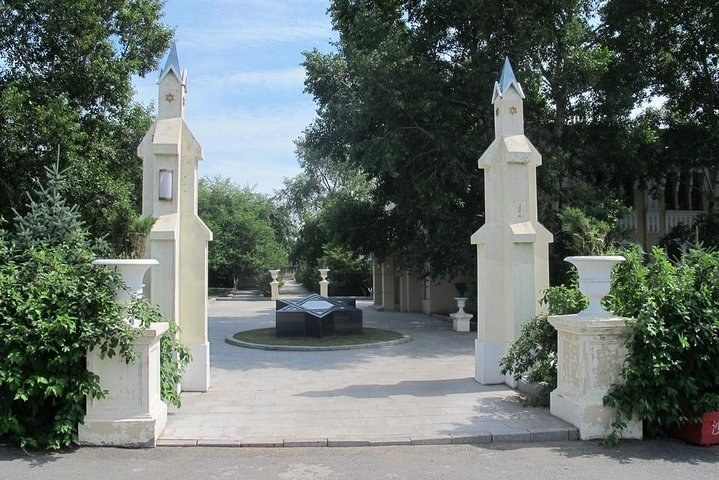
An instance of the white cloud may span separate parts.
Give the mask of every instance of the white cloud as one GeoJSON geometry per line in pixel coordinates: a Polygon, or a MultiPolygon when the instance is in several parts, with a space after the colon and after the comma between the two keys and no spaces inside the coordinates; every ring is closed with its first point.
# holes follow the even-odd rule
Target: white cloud
{"type": "Polygon", "coordinates": [[[299,172],[299,167],[296,161],[294,141],[311,121],[314,115],[313,108],[294,108],[249,110],[239,111],[231,115],[208,116],[204,115],[189,119],[187,123],[204,149],[206,161],[201,164],[201,174],[209,176],[219,175],[229,177],[239,184],[257,185],[258,190],[268,193],[280,187],[284,177],[293,176],[299,172]]]}
{"type": "Polygon", "coordinates": [[[238,87],[256,87],[282,89],[293,89],[302,88],[305,76],[305,72],[304,67],[297,67],[280,70],[254,71],[246,71],[213,76],[209,75],[200,75],[194,83],[206,87],[227,87],[231,86],[238,87]]]}

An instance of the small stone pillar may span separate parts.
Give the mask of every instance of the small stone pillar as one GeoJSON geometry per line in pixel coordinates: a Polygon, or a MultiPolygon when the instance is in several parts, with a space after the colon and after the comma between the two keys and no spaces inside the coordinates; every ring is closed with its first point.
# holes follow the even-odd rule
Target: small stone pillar
{"type": "Polygon", "coordinates": [[[462,297],[459,297],[455,299],[458,303],[459,310],[455,313],[449,314],[453,321],[453,330],[459,332],[465,333],[470,331],[470,320],[472,317],[472,315],[465,312],[464,309],[466,298],[462,297]]]}
{"type": "Polygon", "coordinates": [[[331,271],[328,269],[319,269],[319,272],[321,277],[321,281],[319,282],[320,286],[320,295],[324,297],[328,297],[328,288],[329,282],[327,279],[328,272],[331,271]]]}
{"type": "MultiPolygon", "coordinates": [[[[582,440],[605,438],[612,430],[611,424],[615,416],[615,408],[603,406],[603,399],[613,384],[620,383],[622,365],[627,353],[624,343],[624,332],[633,320],[612,315],[603,309],[598,301],[608,292],[611,267],[623,257],[571,257],[567,259],[579,268],[580,287],[585,294],[589,294],[591,302],[587,310],[575,315],[550,316],[549,321],[558,331],[557,367],[558,371],[558,386],[550,395],[550,410],[551,414],[577,427],[582,440]],[[604,273],[598,272],[603,262],[604,273]]],[[[642,439],[642,422],[633,418],[622,432],[623,438],[642,439]]]]}
{"type": "Polygon", "coordinates": [[[272,280],[270,283],[271,291],[271,300],[277,300],[279,297],[279,283],[277,279],[280,270],[269,270],[272,280]]]}

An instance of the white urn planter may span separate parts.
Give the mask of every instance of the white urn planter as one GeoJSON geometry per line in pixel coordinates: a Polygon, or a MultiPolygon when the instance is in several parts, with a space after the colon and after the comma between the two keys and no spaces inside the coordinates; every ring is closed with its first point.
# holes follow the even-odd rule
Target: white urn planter
{"type": "MultiPolygon", "coordinates": [[[[120,288],[116,288],[115,297],[116,303],[125,304],[143,296],[144,280],[144,276],[147,270],[151,267],[160,264],[156,259],[97,259],[91,263],[95,266],[106,266],[114,268],[119,274],[128,289],[120,288]]],[[[128,323],[135,327],[139,326],[138,322],[128,319],[128,323]]]]}
{"type": "Polygon", "coordinates": [[[269,270],[272,280],[270,283],[271,295],[271,300],[277,300],[279,297],[279,281],[277,280],[280,270],[278,269],[269,270]]]}
{"type": "Polygon", "coordinates": [[[468,297],[457,297],[453,298],[455,299],[458,309],[458,311],[462,312],[465,310],[463,310],[466,304],[467,298],[468,297]]]}
{"type": "Polygon", "coordinates": [[[571,256],[564,259],[573,265],[578,269],[579,285],[581,292],[587,296],[589,300],[589,305],[584,311],[580,312],[580,316],[603,317],[608,317],[612,315],[602,307],[601,300],[609,293],[611,286],[611,272],[613,267],[626,259],[621,256],[571,256]]]}

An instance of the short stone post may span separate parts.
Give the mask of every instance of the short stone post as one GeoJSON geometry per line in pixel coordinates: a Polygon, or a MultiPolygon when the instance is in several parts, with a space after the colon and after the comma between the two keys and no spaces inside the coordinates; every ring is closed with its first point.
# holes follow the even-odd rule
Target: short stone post
{"type": "MultiPolygon", "coordinates": [[[[95,399],[88,396],[86,402],[86,413],[83,423],[78,426],[79,444],[131,447],[154,447],[167,422],[167,406],[162,400],[160,394],[160,338],[168,328],[168,322],[153,323],[149,328],[138,331],[133,346],[138,356],[137,362],[128,364],[118,355],[111,358],[102,358],[98,350],[87,352],[87,369],[100,377],[100,387],[109,392],[104,399],[95,399]]],[[[130,290],[130,296],[120,290],[116,296],[116,301],[123,304],[129,302],[131,298],[141,296],[143,273],[151,266],[157,264],[156,260],[141,259],[137,260],[97,260],[92,264],[116,267],[130,290]]]]}
{"type": "Polygon", "coordinates": [[[279,283],[277,279],[280,270],[269,270],[272,280],[270,283],[271,291],[271,300],[277,300],[279,297],[279,283]]]}
{"type": "MultiPolygon", "coordinates": [[[[609,292],[611,267],[622,261],[624,257],[568,257],[566,260],[578,267],[581,291],[590,297],[590,306],[583,312],[573,315],[550,316],[549,321],[558,331],[557,365],[558,369],[558,386],[550,395],[550,410],[551,414],[577,427],[582,440],[605,438],[612,431],[611,424],[615,416],[614,408],[603,406],[603,399],[613,384],[620,383],[622,365],[627,352],[625,347],[623,334],[632,320],[615,316],[603,309],[598,301],[609,292]]],[[[642,439],[642,423],[637,419],[628,422],[622,433],[623,438],[642,439]]]]}
{"type": "Polygon", "coordinates": [[[328,288],[329,282],[327,279],[327,275],[330,270],[328,269],[319,269],[319,272],[321,277],[321,281],[319,282],[320,286],[320,295],[324,297],[328,297],[328,288]]]}
{"type": "Polygon", "coordinates": [[[472,315],[465,312],[464,309],[466,298],[462,297],[456,297],[455,299],[459,308],[459,310],[455,313],[449,314],[453,321],[453,330],[459,332],[465,333],[470,331],[470,320],[472,317],[472,315]]]}

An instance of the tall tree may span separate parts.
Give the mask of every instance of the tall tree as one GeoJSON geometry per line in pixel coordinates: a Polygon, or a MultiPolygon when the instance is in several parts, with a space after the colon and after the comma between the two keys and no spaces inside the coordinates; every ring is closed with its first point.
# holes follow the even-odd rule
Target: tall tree
{"type": "Polygon", "coordinates": [[[554,213],[549,207],[574,201],[560,185],[569,177],[606,184],[617,182],[625,161],[623,140],[633,132],[627,114],[613,117],[601,113],[601,79],[608,74],[613,56],[603,43],[596,20],[601,2],[576,0],[546,2],[441,0],[388,0],[377,2],[358,0],[334,0],[330,6],[334,28],[340,33],[336,53],[323,54],[316,51],[306,53],[306,90],[313,94],[319,106],[317,119],[306,131],[301,142],[336,162],[354,164],[374,182],[373,200],[380,207],[393,207],[374,221],[388,233],[374,236],[374,252],[392,252],[402,266],[437,277],[472,270],[474,254],[467,239],[482,224],[483,180],[475,162],[493,138],[491,92],[505,54],[510,56],[526,93],[527,131],[545,157],[539,176],[544,222],[552,222],[554,213]],[[586,143],[600,133],[615,147],[588,149],[586,143]]]}
{"type": "Polygon", "coordinates": [[[713,213],[719,212],[719,4],[712,0],[641,0],[629,2],[610,0],[602,11],[607,30],[608,41],[617,53],[623,76],[635,84],[634,100],[639,104],[655,98],[666,101],[657,116],[653,130],[658,141],[657,161],[645,173],[660,183],[667,173],[692,169],[703,171],[710,195],[709,202],[713,213]]]}
{"type": "Polygon", "coordinates": [[[208,267],[211,280],[216,286],[227,285],[237,288],[244,282],[250,282],[254,285],[260,284],[267,276],[267,270],[287,266],[287,251],[282,243],[287,234],[273,227],[289,223],[276,217],[283,215],[283,211],[278,209],[267,196],[257,193],[247,187],[240,187],[227,178],[214,177],[200,179],[198,189],[198,210],[200,216],[214,234],[214,238],[209,247],[208,267]]]}
{"type": "Polygon", "coordinates": [[[107,233],[113,210],[137,207],[141,185],[141,164],[136,155],[136,147],[151,121],[148,109],[132,103],[131,74],[145,75],[156,67],[158,59],[168,47],[172,32],[161,24],[163,0],[7,0],[0,4],[0,156],[0,215],[10,219],[12,209],[24,210],[24,192],[31,190],[46,167],[58,161],[73,180],[67,200],[79,205],[84,218],[95,235],[107,233]]]}

